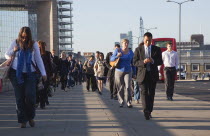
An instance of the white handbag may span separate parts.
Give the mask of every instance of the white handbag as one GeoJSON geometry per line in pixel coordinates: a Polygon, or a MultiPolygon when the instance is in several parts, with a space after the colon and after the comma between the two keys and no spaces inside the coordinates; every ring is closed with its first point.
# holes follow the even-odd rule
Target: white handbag
{"type": "Polygon", "coordinates": [[[6,60],[6,61],[1,64],[0,65],[0,79],[4,79],[8,77],[9,70],[13,62],[16,55],[16,52],[14,52],[11,57],[11,58],[6,60]]]}
{"type": "Polygon", "coordinates": [[[10,68],[12,63],[13,59],[9,59],[7,60],[0,65],[0,79],[4,79],[7,78],[9,71],[10,68]]]}

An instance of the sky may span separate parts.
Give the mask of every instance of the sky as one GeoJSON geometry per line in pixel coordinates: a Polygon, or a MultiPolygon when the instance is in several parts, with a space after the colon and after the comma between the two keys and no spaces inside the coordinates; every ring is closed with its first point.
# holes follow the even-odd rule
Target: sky
{"type": "MultiPolygon", "coordinates": [[[[73,27],[74,29],[73,33],[74,37],[73,39],[74,43],[73,47],[75,52],[79,51],[84,52],[91,52],[100,51],[105,53],[113,51],[114,43],[119,42],[120,38],[120,33],[127,33],[128,31],[132,31],[134,36],[139,36],[140,34],[139,30],[140,24],[140,15],[143,19],[144,23],[144,28],[151,28],[158,27],[150,31],[153,35],[154,38],[168,37],[175,38],[178,42],[179,32],[179,5],[171,2],[165,2],[168,0],[73,0],[73,23],[74,21],[73,27]]],[[[182,42],[189,41],[192,34],[198,34],[202,33],[204,36],[204,44],[210,44],[210,0],[194,0],[193,2],[189,2],[182,4],[182,27],[181,36],[182,42]]],[[[134,44],[134,48],[138,47],[137,46],[137,38],[133,38],[134,44]]],[[[185,1],[183,0],[173,0],[179,2],[185,1]]]]}

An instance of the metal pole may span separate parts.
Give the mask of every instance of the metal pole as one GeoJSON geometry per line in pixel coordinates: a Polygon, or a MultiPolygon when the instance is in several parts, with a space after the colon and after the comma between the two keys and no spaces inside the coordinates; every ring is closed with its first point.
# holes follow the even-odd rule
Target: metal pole
{"type": "Polygon", "coordinates": [[[180,53],[180,59],[179,62],[180,60],[179,65],[179,80],[181,80],[181,4],[183,3],[179,3],[179,39],[180,53]]]}

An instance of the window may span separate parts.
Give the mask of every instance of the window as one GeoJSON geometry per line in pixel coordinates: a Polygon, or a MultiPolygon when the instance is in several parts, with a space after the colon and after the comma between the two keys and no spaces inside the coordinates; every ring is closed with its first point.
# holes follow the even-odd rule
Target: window
{"type": "Polygon", "coordinates": [[[181,67],[183,70],[184,71],[186,71],[187,70],[186,65],[187,64],[183,63],[182,62],[181,67]]]}
{"type": "Polygon", "coordinates": [[[166,45],[168,42],[172,42],[170,41],[157,41],[156,40],[155,45],[161,48],[167,48],[166,45]]]}
{"type": "Polygon", "coordinates": [[[210,71],[210,63],[206,63],[204,66],[205,67],[205,71],[210,71]]]}
{"type": "Polygon", "coordinates": [[[200,64],[196,63],[198,64],[193,63],[195,64],[192,64],[192,71],[199,71],[199,68],[200,64]]]}

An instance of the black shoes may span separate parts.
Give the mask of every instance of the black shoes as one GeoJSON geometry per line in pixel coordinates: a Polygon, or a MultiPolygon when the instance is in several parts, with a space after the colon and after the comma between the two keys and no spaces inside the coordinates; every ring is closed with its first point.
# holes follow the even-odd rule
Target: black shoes
{"type": "Polygon", "coordinates": [[[151,112],[149,116],[151,118],[153,118],[151,114],[151,112]]]}
{"type": "Polygon", "coordinates": [[[98,93],[101,95],[103,94],[99,91],[98,93]]]}
{"type": "Polygon", "coordinates": [[[116,97],[114,97],[114,100],[118,100],[118,98],[116,97]]]}
{"type": "Polygon", "coordinates": [[[122,108],[123,107],[123,103],[122,105],[121,103],[119,107],[122,108]]]}
{"type": "Polygon", "coordinates": [[[134,106],[130,105],[127,105],[128,108],[132,108],[134,106]]]}
{"type": "Polygon", "coordinates": [[[26,123],[21,123],[20,128],[26,128],[26,123]]]}
{"type": "Polygon", "coordinates": [[[49,101],[46,101],[46,105],[49,105],[49,101]]]}
{"type": "Polygon", "coordinates": [[[35,108],[38,108],[39,104],[40,103],[36,103],[35,106],[35,108]]]}
{"type": "Polygon", "coordinates": [[[35,122],[32,118],[32,120],[29,120],[29,124],[31,127],[35,127],[35,122]]]}
{"type": "Polygon", "coordinates": [[[173,101],[173,98],[171,97],[167,97],[167,100],[172,101],[173,101]]]}
{"type": "Polygon", "coordinates": [[[146,120],[150,120],[151,113],[147,111],[145,111],[144,114],[146,120]]]}

